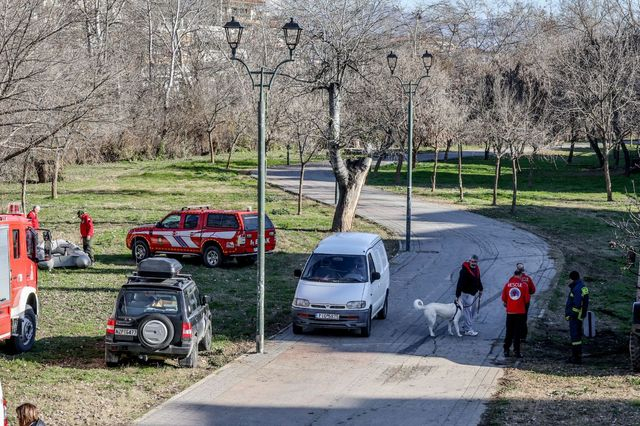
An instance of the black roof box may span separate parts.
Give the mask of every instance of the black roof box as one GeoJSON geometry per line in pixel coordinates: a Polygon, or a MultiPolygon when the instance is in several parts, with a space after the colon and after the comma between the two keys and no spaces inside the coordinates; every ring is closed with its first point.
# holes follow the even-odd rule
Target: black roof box
{"type": "Polygon", "coordinates": [[[160,257],[153,257],[142,260],[138,265],[137,270],[137,275],[143,277],[170,278],[174,278],[180,273],[182,266],[178,260],[170,258],[160,257]]]}

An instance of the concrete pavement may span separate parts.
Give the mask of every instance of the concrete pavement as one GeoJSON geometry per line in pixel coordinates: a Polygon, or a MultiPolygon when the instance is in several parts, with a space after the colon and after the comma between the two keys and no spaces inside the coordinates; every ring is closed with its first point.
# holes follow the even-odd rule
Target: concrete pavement
{"type": "MultiPolygon", "coordinates": [[[[136,423],[142,425],[331,425],[339,424],[362,425],[395,424],[416,425],[435,424],[460,425],[477,424],[502,372],[501,345],[505,316],[500,297],[502,286],[511,275],[517,262],[522,260],[541,292],[546,289],[555,272],[546,243],[534,235],[509,225],[448,206],[413,200],[412,253],[402,252],[393,259],[389,315],[387,319],[374,321],[371,338],[366,338],[340,331],[319,331],[295,337],[288,328],[266,343],[266,354],[249,354],[239,358],[150,412],[136,423]],[[476,328],[480,333],[477,337],[453,337],[446,334],[446,323],[439,327],[436,338],[429,337],[423,317],[411,307],[414,298],[422,298],[424,302],[452,302],[461,262],[474,253],[478,254],[485,290],[476,328]]],[[[380,223],[402,236],[405,228],[405,196],[364,187],[357,214],[380,223]]],[[[304,195],[331,204],[334,196],[333,175],[322,164],[307,168],[304,195]]],[[[290,168],[269,169],[268,182],[296,192],[298,171],[290,168]]]]}

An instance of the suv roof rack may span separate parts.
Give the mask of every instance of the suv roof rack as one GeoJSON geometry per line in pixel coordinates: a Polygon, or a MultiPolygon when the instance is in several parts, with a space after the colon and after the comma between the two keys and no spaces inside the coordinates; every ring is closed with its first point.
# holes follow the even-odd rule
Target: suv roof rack
{"type": "Polygon", "coordinates": [[[186,206],[182,207],[181,211],[190,210],[206,210],[210,209],[210,206],[208,205],[203,205],[201,206],[186,206]]]}

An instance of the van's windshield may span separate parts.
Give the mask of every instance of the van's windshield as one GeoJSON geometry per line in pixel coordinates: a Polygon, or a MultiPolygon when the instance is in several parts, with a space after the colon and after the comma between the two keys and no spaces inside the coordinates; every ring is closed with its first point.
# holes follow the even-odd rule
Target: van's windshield
{"type": "Polygon", "coordinates": [[[302,279],[310,281],[327,282],[362,283],[367,281],[367,273],[366,260],[364,255],[346,255],[324,254],[312,254],[302,275],[302,279]]]}

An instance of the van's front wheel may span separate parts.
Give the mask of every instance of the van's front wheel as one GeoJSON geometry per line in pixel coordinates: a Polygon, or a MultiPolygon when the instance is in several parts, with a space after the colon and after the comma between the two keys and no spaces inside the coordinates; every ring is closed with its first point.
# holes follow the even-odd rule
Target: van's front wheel
{"type": "Polygon", "coordinates": [[[371,307],[369,308],[366,324],[365,326],[360,328],[361,333],[361,337],[369,337],[371,333],[372,317],[372,311],[371,307]]]}

